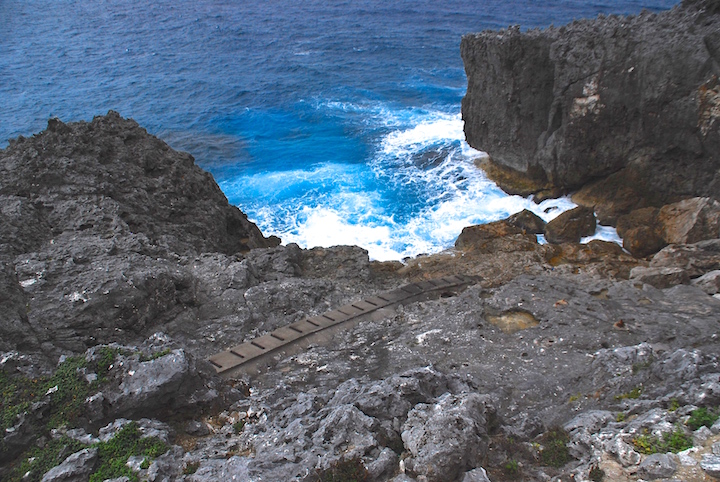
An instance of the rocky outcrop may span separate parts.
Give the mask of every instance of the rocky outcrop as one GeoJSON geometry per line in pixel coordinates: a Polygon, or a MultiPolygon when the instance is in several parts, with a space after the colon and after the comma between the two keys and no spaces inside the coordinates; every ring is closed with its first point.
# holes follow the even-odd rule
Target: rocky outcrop
{"type": "MultiPolygon", "coordinates": [[[[328,480],[352,473],[367,481],[596,480],[601,469],[610,481],[672,473],[675,458],[642,455],[632,440],[645,430],[661,434],[676,426],[694,442],[706,473],[715,473],[707,431],[693,432],[684,424],[695,407],[720,405],[719,346],[715,337],[720,303],[714,295],[719,267],[717,239],[667,246],[649,261],[633,257],[611,242],[539,244],[535,235],[548,227],[527,212],[489,225],[466,227],[452,250],[399,263],[370,263],[365,251],[356,247],[302,249],[296,245],[250,248],[251,235],[239,244],[203,238],[186,223],[182,229],[167,217],[167,205],[188,206],[196,192],[171,175],[156,183],[136,159],[186,159],[129,122],[112,114],[87,124],[52,124],[51,131],[12,144],[6,166],[33,177],[25,163],[37,163],[36,186],[16,181],[42,194],[46,211],[29,192],[0,193],[3,227],[0,260],[0,382],[3,398],[0,446],[0,476],[5,480],[63,480],[97,474],[109,455],[104,444],[122,445],[131,431],[138,440],[110,464],[142,480],[192,481],[239,480],[328,480]],[[478,283],[428,298],[393,304],[269,354],[266,364],[228,381],[218,378],[205,358],[283,326],[415,281],[456,274],[474,275],[478,283]],[[147,204],[95,194],[90,184],[76,188],[56,166],[72,166],[73,152],[87,152],[94,132],[114,146],[111,126],[122,126],[117,138],[136,133],[145,147],[119,159],[112,171],[131,173],[147,204]],[[649,277],[628,278],[633,268],[680,272],[682,284],[665,288],[649,277]],[[130,211],[123,217],[138,220],[136,232],[116,211],[120,203],[130,211]],[[150,454],[134,452],[143,438],[154,440],[150,454]],[[170,234],[162,234],[153,221],[154,212],[170,234]],[[72,216],[93,224],[80,230],[72,216]],[[170,189],[181,198],[154,195],[170,189]]],[[[712,203],[701,200],[672,210],[676,228],[689,236],[712,224],[712,203]]],[[[219,208],[207,207],[211,217],[234,210],[218,197],[219,208]]],[[[188,167],[187,180],[194,186],[196,167],[188,167]]],[[[593,220],[590,209],[579,209],[586,221],[593,220]]],[[[659,208],[643,218],[659,220],[659,208]]],[[[78,158],[92,166],[93,154],[78,158]]],[[[211,194],[217,187],[196,187],[211,194]]],[[[572,226],[576,211],[563,224],[572,226]]]]}
{"type": "Polygon", "coordinates": [[[671,11],[658,14],[644,12],[634,17],[609,16],[590,21],[577,21],[563,27],[523,32],[518,28],[468,35],[462,38],[461,51],[468,79],[468,90],[461,106],[468,144],[489,154],[490,173],[506,190],[525,194],[555,188],[567,191],[585,188],[575,196],[575,201],[596,208],[601,223],[614,222],[619,214],[647,206],[657,206],[689,196],[716,196],[720,189],[720,19],[717,0],[686,1],[671,11]]]}
{"type": "MultiPolygon", "coordinates": [[[[9,147],[0,152],[0,286],[4,295],[0,301],[0,349],[43,352],[55,360],[60,353],[80,353],[97,343],[135,342],[177,317],[185,308],[202,304],[204,298],[200,272],[206,258],[194,263],[190,260],[209,251],[228,261],[252,249],[278,245],[279,239],[265,238],[238,208],[231,206],[210,175],[195,165],[192,156],[175,151],[132,121],[112,112],[89,121],[67,124],[51,118],[47,130],[35,136],[10,141],[9,147]]],[[[238,278],[236,284],[247,282],[238,278]]]]}
{"type": "Polygon", "coordinates": [[[635,210],[619,218],[617,224],[617,232],[623,239],[623,246],[631,253],[639,257],[645,257],[655,253],[669,244],[691,244],[720,237],[720,202],[710,198],[691,198],[657,208],[650,207],[635,210]]]}

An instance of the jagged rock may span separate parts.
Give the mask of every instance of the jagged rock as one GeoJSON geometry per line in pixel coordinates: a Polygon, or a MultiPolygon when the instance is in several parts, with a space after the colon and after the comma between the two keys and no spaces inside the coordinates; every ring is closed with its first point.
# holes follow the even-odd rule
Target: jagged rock
{"type": "Polygon", "coordinates": [[[188,482],[214,482],[224,480],[235,480],[240,481],[252,479],[248,470],[249,459],[245,457],[232,456],[225,460],[209,459],[202,462],[196,472],[185,477],[188,482]]]}
{"type": "Polygon", "coordinates": [[[662,236],[668,243],[677,244],[691,244],[710,239],[720,238],[720,202],[709,198],[694,198],[663,206],[656,217],[662,228],[662,236]]]}
{"type": "Polygon", "coordinates": [[[398,454],[389,448],[385,448],[381,452],[377,459],[368,465],[367,469],[369,477],[373,480],[381,481],[386,480],[398,471],[399,459],[398,454]]]}
{"type": "Polygon", "coordinates": [[[643,258],[657,252],[668,244],[659,232],[656,227],[646,226],[639,226],[625,231],[623,239],[623,247],[632,254],[639,258],[643,258]]]}
{"type": "Polygon", "coordinates": [[[497,252],[531,250],[535,249],[537,244],[537,240],[535,236],[524,231],[523,229],[512,224],[506,220],[502,220],[482,225],[475,225],[463,228],[462,232],[455,241],[455,247],[461,250],[472,251],[483,253],[493,253],[497,252]]]}
{"type": "Polygon", "coordinates": [[[548,241],[552,243],[563,243],[570,242],[579,243],[582,237],[594,235],[596,228],[596,220],[592,209],[582,207],[578,207],[561,214],[547,224],[545,228],[545,236],[548,241]]]}
{"type": "Polygon", "coordinates": [[[667,478],[671,477],[677,469],[677,464],[675,460],[676,456],[673,454],[653,454],[646,457],[639,466],[638,471],[642,476],[650,479],[667,478]]]}
{"type": "Polygon", "coordinates": [[[442,395],[434,405],[419,404],[409,412],[408,418],[403,427],[402,437],[404,444],[411,456],[404,460],[408,471],[419,476],[425,476],[428,481],[442,481],[453,480],[462,472],[477,465],[482,459],[488,443],[484,439],[487,433],[487,423],[488,401],[479,395],[475,394],[451,395],[442,395]]]}
{"type": "Polygon", "coordinates": [[[623,247],[635,256],[642,258],[655,253],[664,247],[669,243],[664,238],[662,227],[658,221],[659,208],[649,207],[635,210],[618,218],[616,226],[618,234],[623,240],[623,247]]]}
{"type": "Polygon", "coordinates": [[[591,411],[583,412],[568,422],[563,427],[564,430],[570,433],[577,430],[584,430],[588,432],[595,432],[597,431],[615,418],[611,412],[602,410],[595,410],[591,411]]]}
{"type": "Polygon", "coordinates": [[[489,162],[516,175],[500,179],[502,188],[511,189],[528,184],[535,190],[557,187],[568,191],[595,181],[595,188],[581,204],[597,207],[603,221],[645,206],[657,206],[689,196],[710,196],[720,192],[720,135],[718,112],[720,86],[715,68],[720,52],[720,25],[715,0],[684,2],[672,11],[655,14],[646,11],[634,17],[611,16],[543,30],[522,31],[517,27],[463,36],[461,50],[469,85],[461,106],[467,142],[490,155],[489,162]],[[605,213],[601,206],[613,205],[605,213]]]}
{"type": "Polygon", "coordinates": [[[232,393],[221,387],[213,368],[207,362],[198,360],[181,349],[177,349],[157,358],[143,362],[136,356],[128,357],[120,354],[115,364],[116,368],[109,373],[111,378],[108,384],[103,387],[102,396],[104,411],[104,418],[111,419],[120,417],[159,416],[177,415],[184,412],[189,414],[202,408],[207,409],[220,402],[223,395],[232,393]]]}
{"type": "Polygon", "coordinates": [[[701,468],[709,475],[716,478],[720,478],[720,456],[714,455],[703,455],[702,459],[700,463],[701,468]]]}
{"type": "Polygon", "coordinates": [[[98,458],[98,452],[97,448],[87,448],[68,456],[61,464],[53,468],[43,476],[42,482],[83,482],[87,481],[94,468],[98,458]]]}
{"type": "Polygon", "coordinates": [[[182,311],[197,304],[197,278],[181,263],[183,255],[192,257],[206,251],[235,256],[253,248],[277,245],[278,239],[266,239],[241,211],[229,204],[210,174],[197,167],[189,154],[177,152],[130,120],[112,112],[89,121],[67,124],[51,119],[45,132],[12,143],[0,153],[0,286],[10,296],[0,311],[1,350],[33,350],[46,356],[48,366],[62,353],[81,353],[98,343],[126,342],[156,325],[172,322],[182,311]]]}
{"type": "Polygon", "coordinates": [[[720,270],[714,270],[707,273],[696,279],[692,280],[692,284],[697,287],[701,289],[708,294],[713,295],[720,292],[720,270]]]}
{"type": "MultiPolygon", "coordinates": [[[[676,273],[674,283],[680,282],[685,283],[691,278],[697,278],[711,271],[720,269],[720,239],[713,239],[699,242],[694,244],[684,245],[670,245],[664,248],[653,256],[648,267],[652,270],[661,270],[666,268],[676,273]],[[683,271],[685,274],[679,274],[679,270],[683,271]]],[[[638,272],[643,272],[639,268],[638,272]]]]}
{"type": "Polygon", "coordinates": [[[636,210],[619,218],[617,224],[618,233],[623,239],[623,247],[637,257],[645,257],[657,252],[669,244],[690,244],[705,240],[718,238],[720,234],[720,203],[710,198],[691,198],[676,203],[665,205],[660,209],[650,207],[636,210]]]}
{"type": "Polygon", "coordinates": [[[659,289],[666,288],[680,284],[686,284],[690,282],[690,277],[685,269],[674,267],[657,267],[651,266],[647,267],[641,266],[631,269],[630,277],[641,282],[649,284],[659,289]]]}
{"type": "Polygon", "coordinates": [[[480,467],[467,472],[465,474],[462,479],[462,482],[491,482],[487,475],[487,473],[484,469],[480,467]]]}
{"type": "Polygon", "coordinates": [[[517,227],[530,234],[543,234],[545,229],[546,222],[530,211],[526,209],[512,215],[505,220],[512,225],[517,227]]]}

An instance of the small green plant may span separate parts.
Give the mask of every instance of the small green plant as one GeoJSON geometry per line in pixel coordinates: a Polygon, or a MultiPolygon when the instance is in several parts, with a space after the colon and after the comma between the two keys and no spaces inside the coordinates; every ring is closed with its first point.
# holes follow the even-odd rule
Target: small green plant
{"type": "Polygon", "coordinates": [[[246,421],[245,419],[240,419],[240,420],[234,423],[233,426],[235,433],[239,433],[243,431],[246,421]]]}
{"type": "Polygon", "coordinates": [[[680,404],[679,400],[677,398],[673,398],[672,400],[671,398],[670,404],[668,408],[669,411],[673,412],[679,409],[681,405],[680,404]]]}
{"type": "Polygon", "coordinates": [[[45,395],[44,386],[44,380],[32,379],[21,377],[11,377],[4,371],[0,369],[0,433],[5,433],[5,429],[9,428],[15,425],[18,415],[26,411],[30,406],[32,402],[36,401],[45,395]]]}
{"type": "Polygon", "coordinates": [[[83,369],[88,368],[88,362],[83,356],[68,358],[58,366],[57,370],[45,384],[46,393],[50,395],[51,403],[50,416],[47,423],[47,428],[51,429],[65,425],[70,427],[84,411],[84,402],[90,391],[90,385],[83,375],[83,369]]]}
{"type": "Polygon", "coordinates": [[[639,386],[634,388],[629,392],[614,396],[616,400],[633,399],[638,399],[640,396],[642,392],[642,387],[639,386]]]}
{"type": "Polygon", "coordinates": [[[366,482],[369,478],[369,474],[366,469],[360,458],[354,458],[352,459],[342,459],[332,465],[327,469],[318,472],[320,482],[366,482]]]}
{"type": "Polygon", "coordinates": [[[616,422],[620,423],[621,422],[625,421],[626,417],[626,414],[623,412],[618,412],[616,416],[616,422]]]}
{"type": "Polygon", "coordinates": [[[663,433],[662,439],[648,433],[640,434],[631,440],[636,451],[648,455],[656,453],[665,453],[670,452],[677,453],[692,447],[693,443],[692,438],[683,431],[681,427],[677,427],[671,432],[663,433]]]}
{"type": "Polygon", "coordinates": [[[8,474],[7,482],[36,482],[40,481],[45,473],[59,464],[69,455],[83,449],[87,446],[72,439],[65,437],[57,439],[53,439],[46,443],[42,448],[38,447],[34,447],[27,451],[21,462],[8,474]]]}
{"type": "Polygon", "coordinates": [[[579,400],[582,396],[582,394],[577,394],[570,396],[569,401],[571,403],[572,403],[579,400]]]}
{"type": "Polygon", "coordinates": [[[547,466],[558,468],[563,466],[572,459],[566,446],[569,441],[569,435],[561,427],[554,427],[544,434],[541,441],[543,448],[540,453],[540,458],[542,463],[547,466]]]}
{"type": "MultiPolygon", "coordinates": [[[[89,482],[101,482],[105,480],[126,476],[133,482],[137,481],[138,477],[126,464],[130,456],[145,456],[153,459],[165,453],[169,448],[166,443],[155,437],[142,438],[136,422],[130,422],[123,427],[113,438],[108,441],[97,444],[98,454],[97,470],[90,476],[89,482]]],[[[149,460],[146,460],[149,468],[149,460]]]]}
{"type": "Polygon", "coordinates": [[[710,428],[720,416],[712,411],[711,411],[704,407],[702,407],[692,411],[690,417],[686,423],[686,425],[694,431],[698,429],[703,426],[710,428]]]}
{"type": "Polygon", "coordinates": [[[515,460],[514,459],[510,459],[505,463],[504,468],[503,466],[505,472],[509,474],[517,474],[519,471],[519,463],[515,460]]]}
{"type": "Polygon", "coordinates": [[[110,368],[114,363],[116,358],[119,353],[119,350],[114,348],[108,347],[103,347],[98,350],[97,368],[98,376],[103,377],[109,372],[110,368]]]}
{"type": "Polygon", "coordinates": [[[589,472],[589,479],[594,482],[602,482],[605,476],[605,472],[597,466],[594,466],[589,472]]]}

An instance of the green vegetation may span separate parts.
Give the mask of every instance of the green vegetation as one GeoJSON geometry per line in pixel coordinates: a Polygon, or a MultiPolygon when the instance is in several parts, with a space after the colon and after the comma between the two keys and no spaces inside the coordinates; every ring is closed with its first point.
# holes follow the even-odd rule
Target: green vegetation
{"type": "Polygon", "coordinates": [[[589,479],[594,482],[600,482],[604,479],[605,475],[605,473],[603,470],[596,466],[594,466],[589,472],[589,479]]]}
{"type": "MultiPolygon", "coordinates": [[[[155,437],[142,438],[136,422],[129,422],[115,436],[107,442],[101,442],[91,446],[98,449],[98,457],[97,468],[90,477],[90,482],[101,482],[106,479],[127,476],[132,482],[136,482],[140,479],[126,464],[130,456],[142,456],[146,457],[140,467],[145,469],[149,467],[151,460],[167,452],[169,446],[161,440],[155,437]]],[[[84,444],[66,437],[59,438],[51,440],[42,448],[34,447],[26,452],[22,458],[22,462],[10,472],[7,482],[38,482],[47,471],[61,463],[69,455],[88,447],[84,444]]]]}
{"type": "Polygon", "coordinates": [[[318,472],[320,482],[364,482],[369,479],[369,475],[365,467],[360,458],[355,458],[351,459],[341,459],[327,469],[318,472]]]}
{"type": "Polygon", "coordinates": [[[680,407],[681,406],[679,401],[675,398],[672,398],[674,399],[671,399],[670,404],[668,408],[668,410],[672,412],[678,410],[680,407]]]}
{"type": "Polygon", "coordinates": [[[686,434],[681,427],[676,427],[672,432],[664,433],[661,438],[646,433],[637,436],[632,440],[635,450],[643,454],[649,455],[656,453],[665,453],[670,452],[677,453],[692,447],[693,445],[692,437],[686,434]]]}
{"type": "Polygon", "coordinates": [[[235,433],[239,433],[243,430],[246,423],[246,420],[244,419],[240,419],[239,421],[233,424],[233,428],[235,432],[235,433]]]}
{"type": "Polygon", "coordinates": [[[153,459],[165,453],[169,448],[167,444],[156,437],[142,438],[136,422],[130,422],[123,427],[114,437],[107,442],[102,442],[97,445],[99,459],[96,470],[90,477],[90,482],[102,482],[103,480],[126,476],[134,482],[139,480],[137,476],[126,464],[130,456],[143,456],[153,459]]]}
{"type": "Polygon", "coordinates": [[[544,434],[541,440],[543,447],[540,453],[540,460],[544,465],[558,468],[563,466],[572,459],[566,446],[569,441],[569,435],[561,427],[554,427],[544,434]]]}
{"type": "Polygon", "coordinates": [[[108,347],[103,347],[97,352],[98,360],[96,361],[97,371],[98,377],[101,382],[104,380],[106,375],[109,371],[115,360],[120,352],[119,350],[114,348],[108,347]]]}
{"type": "Polygon", "coordinates": [[[629,392],[614,396],[616,400],[631,399],[638,399],[640,396],[642,392],[642,387],[639,386],[634,388],[629,392]]]}
{"type": "Polygon", "coordinates": [[[88,363],[84,357],[73,357],[65,360],[56,371],[46,384],[47,389],[46,393],[50,393],[51,406],[49,419],[47,425],[47,430],[65,425],[71,425],[83,412],[83,406],[86,398],[90,392],[91,386],[83,376],[83,369],[88,368],[88,363]]]}
{"type": "Polygon", "coordinates": [[[626,417],[626,414],[623,412],[618,412],[616,416],[616,422],[621,422],[625,421],[626,417]]]}
{"type": "Polygon", "coordinates": [[[704,407],[697,409],[692,411],[689,419],[685,424],[694,431],[698,429],[703,426],[710,428],[715,422],[718,419],[719,415],[713,411],[709,410],[704,407]]]}
{"type": "Polygon", "coordinates": [[[171,353],[173,351],[169,348],[163,350],[150,354],[151,355],[146,355],[143,353],[140,354],[140,361],[142,362],[151,361],[162,357],[171,353]]]}
{"type": "Polygon", "coordinates": [[[99,351],[97,361],[89,362],[83,356],[67,358],[63,361],[52,376],[32,379],[21,376],[11,376],[0,369],[0,430],[4,430],[15,425],[18,415],[28,410],[33,403],[47,400],[49,407],[45,416],[45,429],[48,430],[64,426],[72,427],[82,414],[85,400],[90,393],[105,381],[105,376],[118,354],[118,350],[105,347],[99,351]],[[85,374],[95,372],[98,376],[97,380],[90,382],[85,378],[85,374]]]}
{"type": "Polygon", "coordinates": [[[515,459],[511,459],[507,462],[506,462],[503,468],[506,473],[513,475],[513,474],[517,474],[519,471],[519,464],[515,459]]]}
{"type": "MultiPolygon", "coordinates": [[[[45,403],[42,421],[36,427],[38,437],[47,436],[51,429],[76,426],[83,415],[86,398],[106,382],[106,376],[121,351],[115,348],[103,347],[89,360],[82,356],[68,358],[63,361],[52,376],[33,379],[21,376],[11,376],[0,369],[0,430],[4,431],[16,424],[19,415],[29,410],[33,403],[45,403]],[[95,379],[85,376],[93,373],[97,375],[95,379]]],[[[145,456],[140,468],[148,468],[152,459],[166,452],[169,447],[162,440],[155,438],[142,438],[136,423],[132,422],[123,427],[110,441],[93,445],[98,451],[98,461],[95,472],[90,477],[90,482],[96,482],[125,475],[136,482],[138,478],[126,464],[130,456],[145,456]]],[[[31,448],[19,457],[16,465],[8,474],[8,482],[39,481],[48,470],[62,462],[66,457],[89,446],[65,437],[61,437],[31,448]]],[[[7,450],[0,441],[0,452],[7,450]]],[[[152,356],[158,357],[168,353],[160,352],[152,356]]]]}
{"type": "Polygon", "coordinates": [[[7,375],[4,371],[0,370],[0,429],[1,433],[5,433],[5,429],[14,426],[18,415],[26,411],[32,403],[38,400],[45,394],[44,387],[44,381],[35,379],[31,379],[20,377],[14,378],[7,375]]]}
{"type": "Polygon", "coordinates": [[[81,450],[86,447],[83,443],[65,437],[51,440],[47,443],[42,448],[34,447],[27,451],[21,463],[12,470],[8,475],[8,482],[36,482],[40,481],[45,473],[62,462],[67,456],[81,450]]]}

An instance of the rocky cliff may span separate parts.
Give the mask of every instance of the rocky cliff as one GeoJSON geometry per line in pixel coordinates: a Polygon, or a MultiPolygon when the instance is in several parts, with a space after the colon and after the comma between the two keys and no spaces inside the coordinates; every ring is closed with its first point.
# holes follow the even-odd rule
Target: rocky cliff
{"type": "MultiPolygon", "coordinates": [[[[0,478],[13,482],[115,480],[211,482],[220,480],[452,482],[579,480],[634,480],[673,476],[691,482],[720,474],[720,426],[713,417],[720,406],[720,348],[716,336],[720,317],[720,204],[701,197],[644,214],[663,223],[657,235],[673,242],[649,260],[637,259],[610,242],[576,243],[596,223],[591,209],[576,208],[546,225],[528,211],[488,225],[467,227],[449,251],[400,263],[373,263],[360,247],[303,249],[266,238],[226,200],[210,176],[195,166],[189,155],[174,151],[131,121],[111,112],[88,123],[50,122],[45,133],[11,142],[0,156],[0,478]],[[293,323],[417,282],[453,275],[471,275],[475,284],[385,306],[355,323],[346,323],[269,354],[266,366],[224,380],[205,359],[293,323]],[[542,232],[560,244],[539,245],[535,234],[542,232]]],[[[625,229],[632,232],[633,218],[626,218],[625,229]]]]}
{"type": "Polygon", "coordinates": [[[484,167],[506,190],[525,194],[544,191],[565,192],[586,188],[576,199],[589,206],[599,205],[600,220],[614,222],[619,214],[650,205],[660,205],[690,196],[717,196],[720,189],[720,4],[717,0],[687,0],[673,10],[657,14],[645,12],[633,17],[613,16],[577,21],[562,27],[522,32],[519,27],[468,35],[462,38],[461,51],[468,80],[467,93],[461,105],[468,144],[490,154],[484,167]]]}

